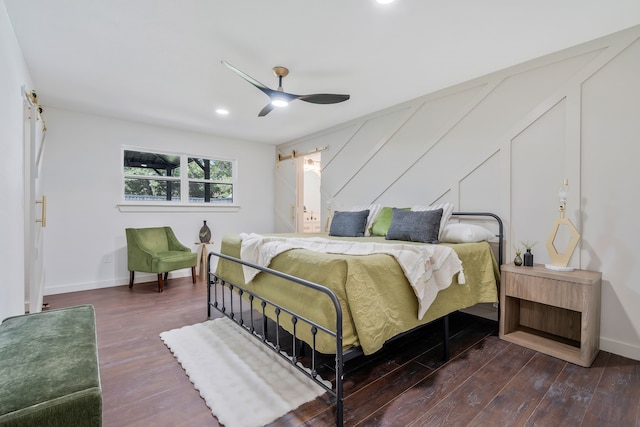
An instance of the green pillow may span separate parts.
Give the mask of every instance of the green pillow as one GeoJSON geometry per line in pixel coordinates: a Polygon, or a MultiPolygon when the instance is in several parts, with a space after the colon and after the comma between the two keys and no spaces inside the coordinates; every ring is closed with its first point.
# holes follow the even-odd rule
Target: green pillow
{"type": "MultiPolygon", "coordinates": [[[[380,212],[378,216],[372,225],[370,229],[370,234],[378,236],[386,236],[388,230],[391,223],[392,217],[392,207],[383,207],[380,212]]],[[[402,210],[410,210],[410,208],[402,208],[402,210]]]]}

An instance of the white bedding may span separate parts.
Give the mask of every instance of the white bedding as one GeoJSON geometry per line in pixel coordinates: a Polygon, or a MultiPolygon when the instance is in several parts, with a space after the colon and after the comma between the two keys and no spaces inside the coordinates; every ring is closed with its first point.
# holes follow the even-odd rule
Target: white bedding
{"type": "MultiPolygon", "coordinates": [[[[419,303],[418,318],[422,318],[440,290],[447,288],[452,283],[452,277],[458,272],[458,284],[465,284],[462,264],[455,251],[449,247],[429,244],[415,245],[395,243],[357,242],[325,239],[316,237],[302,238],[268,237],[253,233],[242,233],[241,260],[263,267],[268,267],[274,257],[283,252],[293,249],[305,249],[319,252],[352,255],[387,254],[393,256],[400,265],[413,289],[419,303]]],[[[249,282],[258,274],[259,270],[243,266],[243,271],[245,282],[249,282]]]]}

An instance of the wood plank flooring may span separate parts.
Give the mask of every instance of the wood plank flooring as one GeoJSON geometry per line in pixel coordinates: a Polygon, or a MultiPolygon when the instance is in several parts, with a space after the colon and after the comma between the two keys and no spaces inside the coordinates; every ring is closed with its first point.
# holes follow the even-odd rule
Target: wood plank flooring
{"type": "MultiPolygon", "coordinates": [[[[451,318],[451,360],[446,364],[441,361],[440,323],[401,339],[373,356],[354,359],[345,366],[345,426],[362,426],[640,426],[640,362],[601,351],[591,368],[583,368],[498,339],[496,323],[460,313],[451,318]]],[[[160,332],[206,320],[206,287],[203,281],[192,285],[189,278],[168,279],[164,293],[158,293],[156,283],[135,284],[132,290],[125,286],[49,296],[44,297],[51,309],[82,304],[93,304],[96,312],[103,401],[103,426],[220,426],[171,354],[158,337],[160,332]]],[[[334,424],[334,411],[322,397],[280,418],[271,426],[327,426],[334,424]]]]}

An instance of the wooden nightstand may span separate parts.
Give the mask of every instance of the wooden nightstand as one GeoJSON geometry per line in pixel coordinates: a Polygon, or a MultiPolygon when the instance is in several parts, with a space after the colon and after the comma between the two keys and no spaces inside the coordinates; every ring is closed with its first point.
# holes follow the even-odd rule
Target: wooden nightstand
{"type": "Polygon", "coordinates": [[[601,287],[601,273],[587,270],[575,270],[571,272],[561,272],[547,269],[542,265],[536,264],[532,267],[517,266],[510,264],[502,266],[502,275],[500,295],[500,313],[499,336],[503,339],[582,366],[589,367],[599,352],[601,287]]]}

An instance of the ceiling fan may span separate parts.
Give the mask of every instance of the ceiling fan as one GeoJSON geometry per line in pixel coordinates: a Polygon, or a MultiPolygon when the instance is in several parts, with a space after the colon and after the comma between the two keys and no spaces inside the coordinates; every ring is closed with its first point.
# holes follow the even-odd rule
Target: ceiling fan
{"type": "Polygon", "coordinates": [[[342,102],[349,99],[351,95],[337,94],[320,94],[298,95],[284,92],[282,85],[282,79],[288,75],[289,71],[286,67],[277,66],[272,69],[278,80],[278,88],[275,90],[270,88],[223,60],[222,64],[256,87],[271,98],[271,102],[264,107],[257,116],[262,117],[266,115],[276,107],[281,107],[285,106],[290,102],[298,99],[306,102],[318,104],[332,104],[342,102]]]}

